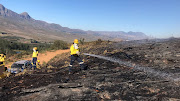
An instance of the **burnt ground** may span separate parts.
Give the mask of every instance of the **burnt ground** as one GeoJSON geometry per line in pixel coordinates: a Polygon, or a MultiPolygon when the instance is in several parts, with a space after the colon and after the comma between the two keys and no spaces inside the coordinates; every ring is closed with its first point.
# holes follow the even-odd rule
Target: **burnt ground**
{"type": "MultiPolygon", "coordinates": [[[[0,97],[2,101],[25,101],[23,100],[32,101],[45,101],[74,100],[83,100],[87,101],[91,100],[95,101],[104,100],[112,100],[135,101],[147,101],[151,100],[156,101],[175,101],[180,100],[180,87],[178,82],[169,81],[163,78],[159,77],[137,70],[132,67],[129,67],[98,58],[87,56],[82,55],[86,65],[88,66],[88,70],[82,71],[79,70],[79,66],[76,62],[73,69],[74,73],[69,75],[68,72],[67,63],[70,59],[67,57],[64,58],[61,54],[55,58],[40,70],[37,70],[33,72],[29,72],[19,76],[11,76],[7,78],[0,80],[0,97]],[[45,68],[50,67],[52,68],[45,68]]],[[[169,40],[161,40],[149,41],[141,42],[143,41],[123,42],[119,43],[109,42],[100,42],[88,43],[88,46],[81,48],[82,52],[94,54],[116,58],[120,59],[124,61],[128,61],[145,67],[149,67],[155,70],[175,74],[178,78],[180,71],[179,63],[180,51],[180,39],[171,39],[169,40]]],[[[64,56],[68,56],[65,53],[64,56]]]]}

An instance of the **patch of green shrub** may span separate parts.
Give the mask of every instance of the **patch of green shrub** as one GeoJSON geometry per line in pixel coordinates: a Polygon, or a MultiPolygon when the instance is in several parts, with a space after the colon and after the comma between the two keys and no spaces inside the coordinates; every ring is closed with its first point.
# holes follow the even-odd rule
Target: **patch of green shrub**
{"type": "MultiPolygon", "coordinates": [[[[38,50],[41,51],[50,50],[51,44],[43,43],[26,44],[24,43],[14,42],[10,41],[0,38],[0,53],[1,53],[5,54],[10,55],[18,53],[18,51],[23,50],[23,52],[27,53],[31,53],[33,49],[33,47],[38,47],[38,50]]],[[[22,53],[21,51],[20,53],[22,53]]]]}
{"type": "Polygon", "coordinates": [[[65,42],[61,40],[58,40],[54,41],[55,42],[51,45],[51,49],[55,50],[62,49],[67,49],[68,48],[68,44],[65,42]]]}

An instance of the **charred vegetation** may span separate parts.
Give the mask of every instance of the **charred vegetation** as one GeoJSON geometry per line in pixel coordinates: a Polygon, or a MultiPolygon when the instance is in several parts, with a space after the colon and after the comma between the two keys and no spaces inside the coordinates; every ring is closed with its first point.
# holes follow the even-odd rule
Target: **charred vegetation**
{"type": "MultiPolygon", "coordinates": [[[[68,65],[70,60],[69,53],[65,53],[57,56],[48,63],[40,70],[25,73],[24,75],[14,76],[0,80],[1,84],[0,85],[0,96],[2,100],[8,100],[10,101],[15,100],[19,101],[28,100],[42,101],[55,100],[115,100],[136,101],[143,100],[147,101],[152,100],[158,101],[159,100],[180,100],[180,87],[179,81],[170,81],[164,78],[141,71],[128,66],[105,60],[94,57],[82,55],[80,56],[86,61],[84,61],[89,70],[81,71],[78,62],[73,67],[73,74],[68,75],[68,65]]],[[[137,64],[144,67],[148,67],[154,70],[169,74],[170,73],[174,75],[174,78],[179,78],[180,69],[179,68],[180,46],[179,48],[180,39],[175,39],[173,40],[169,40],[154,42],[151,41],[147,42],[139,42],[135,41],[129,42],[107,42],[103,41],[99,42],[86,43],[82,46],[81,53],[87,53],[94,54],[108,57],[120,59],[123,61],[128,61],[134,64],[137,64]]]]}

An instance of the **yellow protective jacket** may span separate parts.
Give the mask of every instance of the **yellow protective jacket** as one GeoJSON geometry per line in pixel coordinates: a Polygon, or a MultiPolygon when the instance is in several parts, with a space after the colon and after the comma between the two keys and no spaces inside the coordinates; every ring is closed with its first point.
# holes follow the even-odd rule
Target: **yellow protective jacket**
{"type": "Polygon", "coordinates": [[[70,48],[71,54],[72,55],[78,54],[76,53],[79,52],[79,48],[77,44],[73,44],[73,46],[72,44],[70,48]]]}
{"type": "Polygon", "coordinates": [[[0,57],[0,62],[4,62],[5,60],[5,58],[4,57],[0,57]]]}
{"type": "Polygon", "coordinates": [[[37,57],[38,55],[38,51],[33,51],[33,53],[32,57],[37,57]]]}
{"type": "MultiPolygon", "coordinates": [[[[5,65],[5,60],[6,56],[4,55],[5,56],[0,56],[0,62],[3,62],[3,65],[5,65]]],[[[1,63],[0,65],[2,65],[1,63]]]]}

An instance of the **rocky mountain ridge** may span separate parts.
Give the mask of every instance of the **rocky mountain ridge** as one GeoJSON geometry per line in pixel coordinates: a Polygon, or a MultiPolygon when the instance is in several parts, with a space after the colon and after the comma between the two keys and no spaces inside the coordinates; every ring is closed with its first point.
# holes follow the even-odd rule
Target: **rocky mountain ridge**
{"type": "Polygon", "coordinates": [[[78,29],[71,29],[67,27],[63,27],[60,25],[52,23],[48,23],[44,21],[38,20],[33,19],[27,12],[24,12],[20,14],[17,13],[4,7],[4,6],[0,4],[0,31],[5,32],[12,33],[16,35],[17,36],[25,37],[26,38],[30,38],[38,40],[46,40],[44,41],[50,40],[48,41],[57,40],[62,40],[71,42],[74,38],[85,38],[86,41],[90,41],[99,39],[110,40],[136,40],[149,38],[144,33],[140,32],[127,32],[119,31],[115,32],[107,31],[86,31],[78,29]]]}

